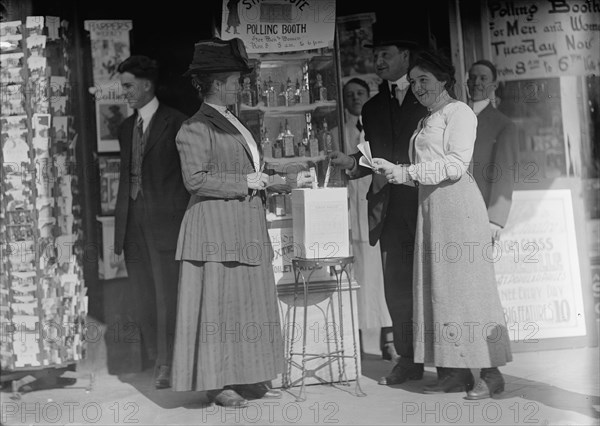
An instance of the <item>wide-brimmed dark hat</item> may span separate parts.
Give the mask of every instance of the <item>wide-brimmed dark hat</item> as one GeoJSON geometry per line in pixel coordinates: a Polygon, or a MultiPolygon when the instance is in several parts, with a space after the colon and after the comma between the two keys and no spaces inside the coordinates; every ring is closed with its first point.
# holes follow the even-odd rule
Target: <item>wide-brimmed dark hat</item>
{"type": "Polygon", "coordinates": [[[238,71],[245,73],[251,72],[253,67],[249,64],[247,53],[243,41],[238,38],[233,38],[229,40],[223,40],[215,37],[211,39],[199,41],[195,45],[194,53],[192,61],[184,75],[187,76],[198,73],[233,72],[238,71]]]}
{"type": "Polygon", "coordinates": [[[405,47],[409,49],[414,49],[419,47],[420,45],[415,36],[403,34],[399,30],[397,25],[389,24],[382,22],[375,22],[372,27],[373,37],[373,42],[362,45],[367,48],[372,48],[384,46],[390,46],[394,45],[400,47],[405,47]]]}

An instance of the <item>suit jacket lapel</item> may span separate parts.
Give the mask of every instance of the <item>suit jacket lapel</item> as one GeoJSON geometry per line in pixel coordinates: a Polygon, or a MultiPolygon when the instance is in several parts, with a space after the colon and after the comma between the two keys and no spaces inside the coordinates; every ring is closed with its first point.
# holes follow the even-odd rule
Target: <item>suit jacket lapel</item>
{"type": "Polygon", "coordinates": [[[135,114],[127,118],[123,123],[122,137],[121,141],[124,145],[120,147],[122,154],[122,160],[128,165],[130,164],[132,152],[132,145],[133,129],[136,118],[135,114]]]}
{"type": "Polygon", "coordinates": [[[164,108],[160,104],[156,112],[152,118],[150,124],[148,128],[148,137],[144,149],[144,155],[155,145],[157,141],[161,139],[163,133],[167,127],[167,122],[164,108]]]}
{"type": "Polygon", "coordinates": [[[215,109],[210,106],[203,103],[201,106],[201,110],[206,116],[210,118],[211,122],[217,127],[221,129],[231,135],[242,145],[246,152],[249,158],[252,159],[252,155],[249,147],[245,139],[236,127],[219,112],[215,109]]]}

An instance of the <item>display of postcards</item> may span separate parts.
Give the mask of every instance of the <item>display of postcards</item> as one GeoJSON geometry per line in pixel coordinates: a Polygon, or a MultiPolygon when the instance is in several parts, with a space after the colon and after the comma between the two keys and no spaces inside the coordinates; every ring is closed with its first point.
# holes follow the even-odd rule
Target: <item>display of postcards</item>
{"type": "Polygon", "coordinates": [[[24,187],[24,189],[11,189],[5,190],[4,194],[5,198],[9,205],[12,203],[21,204],[29,204],[29,200],[31,199],[32,193],[30,187],[24,187]]]}
{"type": "Polygon", "coordinates": [[[66,77],[62,76],[50,76],[50,96],[51,98],[63,96],[68,96],[67,89],[67,81],[66,77]]]}
{"type": "Polygon", "coordinates": [[[66,113],[67,96],[62,96],[60,97],[53,97],[51,102],[50,103],[50,113],[56,116],[64,116],[66,113]]]}
{"type": "Polygon", "coordinates": [[[56,16],[46,16],[46,26],[48,35],[48,39],[50,40],[59,39],[60,17],[56,16]]]}
{"type": "Polygon", "coordinates": [[[25,26],[27,28],[29,36],[36,35],[42,35],[44,27],[44,16],[27,16],[25,26]]]}
{"type": "Polygon", "coordinates": [[[34,132],[34,138],[49,138],[49,129],[51,125],[51,114],[33,114],[32,125],[34,132]]]}
{"type": "Polygon", "coordinates": [[[24,64],[24,52],[14,52],[12,53],[4,53],[0,54],[0,68],[23,68],[24,64]]]}
{"type": "Polygon", "coordinates": [[[0,70],[0,84],[5,85],[14,83],[23,84],[23,69],[20,67],[12,67],[6,68],[2,67],[0,70]]]}
{"type": "Polygon", "coordinates": [[[29,150],[29,146],[27,142],[27,133],[18,135],[16,134],[7,134],[5,139],[2,140],[3,145],[2,149],[3,157],[3,163],[4,171],[7,172],[7,165],[10,164],[15,165],[14,173],[22,168],[20,166],[22,162],[30,163],[29,150]]]}
{"type": "Polygon", "coordinates": [[[26,38],[25,42],[27,50],[28,57],[39,56],[45,56],[46,40],[46,36],[42,35],[31,35],[26,38]]]}
{"type": "Polygon", "coordinates": [[[25,301],[30,297],[35,297],[37,288],[35,281],[38,273],[34,270],[21,272],[17,271],[11,271],[13,295],[13,299],[19,301],[25,301]]]}
{"type": "Polygon", "coordinates": [[[40,238],[49,238],[53,236],[54,227],[56,222],[56,220],[53,216],[52,218],[47,218],[43,220],[39,220],[38,223],[38,230],[40,238]]]}
{"type": "Polygon", "coordinates": [[[71,215],[67,214],[68,215],[62,215],[58,217],[58,221],[61,235],[62,234],[71,234],[73,229],[74,217],[75,216],[71,215]]]}
{"type": "Polygon", "coordinates": [[[27,115],[18,115],[16,116],[0,116],[0,125],[2,134],[10,135],[14,136],[15,135],[23,136],[23,133],[27,134],[27,115]]]}
{"type": "Polygon", "coordinates": [[[29,80],[28,86],[28,90],[30,94],[33,113],[46,114],[50,113],[50,105],[49,86],[50,88],[49,78],[45,77],[41,77],[41,78],[29,80]]]}
{"type": "Polygon", "coordinates": [[[70,215],[72,212],[73,203],[73,199],[72,196],[62,196],[57,198],[57,205],[59,209],[58,213],[60,216],[65,215],[70,215]]]}
{"type": "Polygon", "coordinates": [[[32,56],[27,59],[27,65],[29,72],[30,78],[35,79],[43,77],[46,77],[47,65],[47,58],[40,56],[32,56]]]}
{"type": "Polygon", "coordinates": [[[18,225],[33,225],[33,216],[31,211],[27,210],[16,210],[8,211],[8,209],[5,213],[6,223],[7,226],[18,225]]]}
{"type": "Polygon", "coordinates": [[[19,334],[19,338],[13,341],[13,351],[15,360],[14,363],[15,367],[19,368],[24,367],[31,367],[40,366],[41,364],[38,357],[39,353],[39,343],[37,337],[38,333],[34,331],[37,329],[34,327],[30,330],[34,332],[27,333],[25,332],[19,334]]]}
{"type": "Polygon", "coordinates": [[[13,302],[11,305],[13,315],[21,315],[30,316],[37,315],[37,306],[38,304],[36,299],[35,301],[27,303],[21,303],[13,302]]]}
{"type": "Polygon", "coordinates": [[[34,148],[34,158],[36,159],[36,163],[40,159],[48,158],[50,155],[50,139],[46,137],[34,137],[32,140],[32,144],[34,148]]]}
{"type": "Polygon", "coordinates": [[[31,240],[34,236],[34,230],[33,225],[16,225],[14,226],[7,226],[6,232],[8,241],[12,242],[21,241],[31,240]]]}
{"type": "Polygon", "coordinates": [[[22,21],[16,20],[17,21],[0,22],[0,37],[4,40],[5,37],[16,36],[21,36],[22,38],[22,34],[21,27],[22,21]]]}
{"type": "Polygon", "coordinates": [[[0,86],[0,92],[1,106],[0,110],[3,116],[7,116],[22,115],[26,114],[25,107],[24,108],[25,100],[23,86],[22,84],[10,84],[6,85],[0,86]]]}

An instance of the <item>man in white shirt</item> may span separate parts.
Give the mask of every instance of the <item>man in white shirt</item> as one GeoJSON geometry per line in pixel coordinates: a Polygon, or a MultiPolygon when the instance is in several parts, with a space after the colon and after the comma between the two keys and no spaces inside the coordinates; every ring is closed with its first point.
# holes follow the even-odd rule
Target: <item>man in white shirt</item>
{"type": "Polygon", "coordinates": [[[175,250],[181,222],[189,200],[189,194],[183,183],[180,159],[174,138],[186,117],[180,112],[158,101],[155,92],[158,76],[157,63],[146,56],[136,55],[128,58],[118,66],[119,77],[128,102],[136,112],[123,122],[119,129],[119,139],[121,159],[119,185],[115,213],[115,254],[124,254],[130,288],[131,300],[142,342],[143,365],[145,361],[155,365],[155,387],[160,389],[170,387],[170,369],[174,340],[179,270],[179,262],[175,260],[175,250]]]}

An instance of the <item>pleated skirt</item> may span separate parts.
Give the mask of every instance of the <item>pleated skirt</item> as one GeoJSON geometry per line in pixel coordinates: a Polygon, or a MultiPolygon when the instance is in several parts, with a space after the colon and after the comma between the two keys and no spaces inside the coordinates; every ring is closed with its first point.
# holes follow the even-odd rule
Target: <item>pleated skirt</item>
{"type": "Polygon", "coordinates": [[[283,370],[283,345],[276,289],[271,264],[267,262],[261,265],[253,266],[232,262],[208,262],[182,261],[180,271],[178,307],[172,373],[172,389],[178,391],[201,391],[219,389],[227,385],[248,384],[272,380],[283,370]]]}
{"type": "Polygon", "coordinates": [[[445,181],[438,185],[420,185],[413,275],[413,316],[416,329],[414,335],[415,361],[440,367],[471,368],[498,367],[512,360],[509,337],[496,283],[489,220],[483,197],[471,175],[467,173],[456,181],[445,181]]]}

